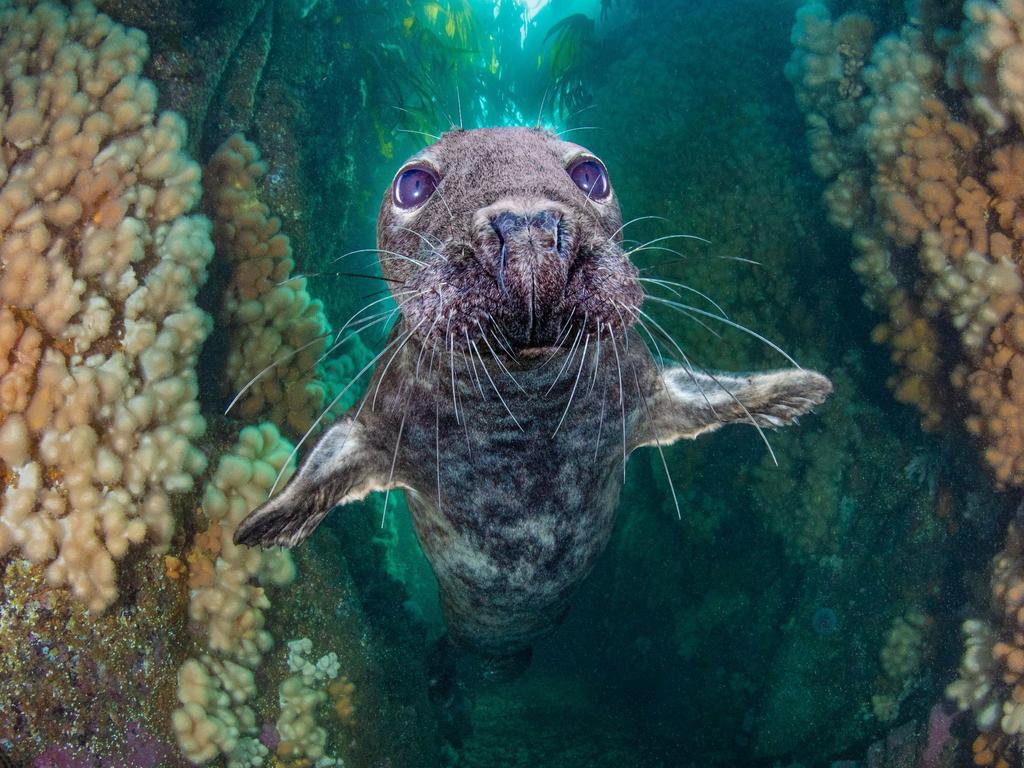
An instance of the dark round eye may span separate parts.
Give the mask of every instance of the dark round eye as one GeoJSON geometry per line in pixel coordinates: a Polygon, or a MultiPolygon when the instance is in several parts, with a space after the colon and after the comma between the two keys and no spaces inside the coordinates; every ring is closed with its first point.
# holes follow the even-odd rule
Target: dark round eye
{"type": "Polygon", "coordinates": [[[568,172],[573,181],[590,199],[599,200],[606,198],[610,193],[610,184],[606,170],[598,161],[591,159],[583,159],[574,163],[569,167],[568,172]]]}
{"type": "Polygon", "coordinates": [[[402,172],[397,178],[393,186],[393,199],[396,206],[403,209],[415,208],[425,202],[435,191],[438,181],[435,175],[428,169],[421,167],[413,167],[402,172]]]}

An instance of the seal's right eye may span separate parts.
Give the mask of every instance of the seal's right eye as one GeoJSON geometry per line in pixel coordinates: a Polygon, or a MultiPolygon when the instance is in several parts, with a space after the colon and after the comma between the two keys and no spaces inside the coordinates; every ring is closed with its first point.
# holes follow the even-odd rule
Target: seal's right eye
{"type": "Polygon", "coordinates": [[[415,166],[407,169],[399,174],[393,185],[393,201],[398,208],[405,209],[414,208],[424,203],[434,192],[438,183],[437,177],[430,169],[420,166],[415,166]]]}

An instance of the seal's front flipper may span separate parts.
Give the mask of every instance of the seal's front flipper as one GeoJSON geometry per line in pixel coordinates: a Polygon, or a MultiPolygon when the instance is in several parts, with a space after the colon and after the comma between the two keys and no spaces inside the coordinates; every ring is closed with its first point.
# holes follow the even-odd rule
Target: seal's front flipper
{"type": "Polygon", "coordinates": [[[828,378],[814,371],[793,369],[743,376],[733,374],[701,373],[685,367],[666,369],[662,375],[663,385],[648,399],[649,407],[635,437],[635,446],[671,443],[683,438],[692,439],[705,432],[712,431],[726,424],[737,423],[755,424],[760,427],[777,427],[787,425],[825,400],[832,390],[832,385],[828,378]]]}
{"type": "Polygon", "coordinates": [[[234,539],[236,544],[291,547],[307,538],[334,506],[364,498],[369,492],[387,489],[388,462],[381,452],[367,445],[363,437],[363,426],[346,417],[325,433],[297,473],[282,492],[252,512],[236,529],[234,539]]]}

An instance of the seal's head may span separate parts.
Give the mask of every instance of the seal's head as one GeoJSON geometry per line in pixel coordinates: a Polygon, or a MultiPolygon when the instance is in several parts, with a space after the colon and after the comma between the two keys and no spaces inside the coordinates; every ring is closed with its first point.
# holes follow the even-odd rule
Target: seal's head
{"type": "Polygon", "coordinates": [[[426,341],[443,344],[449,339],[500,337],[518,349],[548,347],[575,336],[567,330],[620,332],[631,325],[644,299],[636,271],[621,247],[621,212],[605,166],[595,155],[544,130],[524,128],[489,128],[451,131],[401,166],[381,205],[377,230],[382,266],[409,328],[426,341]]]}

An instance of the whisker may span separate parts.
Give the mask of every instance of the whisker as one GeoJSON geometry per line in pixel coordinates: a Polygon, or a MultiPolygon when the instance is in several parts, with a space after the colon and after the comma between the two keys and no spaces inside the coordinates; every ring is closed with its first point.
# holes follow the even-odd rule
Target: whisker
{"type": "Polygon", "coordinates": [[[586,353],[590,338],[590,334],[587,334],[582,351],[581,356],[580,366],[571,391],[566,407],[558,424],[551,438],[556,436],[569,411],[586,362],[586,353]]]}
{"type": "Polygon", "coordinates": [[[580,326],[572,346],[561,368],[548,389],[545,393],[545,398],[551,392],[556,385],[569,364],[574,358],[577,347],[584,333],[584,327],[580,326]]]}
{"type": "MultiPolygon", "coordinates": [[[[436,468],[437,499],[438,511],[442,509],[441,494],[440,450],[439,408],[440,401],[436,400],[435,405],[435,446],[436,468]]],[[[432,356],[431,365],[433,360],[432,356]]]]}
{"type": "Polygon", "coordinates": [[[724,318],[728,319],[728,315],[722,307],[715,301],[707,295],[700,291],[685,284],[674,281],[650,278],[636,278],[642,282],[647,282],[669,288],[675,295],[680,296],[678,292],[672,289],[675,287],[691,292],[699,296],[708,302],[718,310],[724,318]]]}
{"type": "Polygon", "coordinates": [[[624,223],[606,238],[610,241],[618,234],[624,230],[628,226],[634,223],[645,220],[657,220],[668,221],[668,219],[664,217],[655,215],[647,215],[634,218],[624,223]]]}
{"type": "Polygon", "coordinates": [[[340,276],[360,278],[379,280],[392,283],[402,283],[403,281],[391,278],[381,276],[358,273],[337,271],[339,272],[317,272],[294,275],[282,281],[275,283],[275,287],[282,286],[299,279],[326,276],[340,276]]]}
{"type": "MultiPolygon", "coordinates": [[[[615,339],[614,330],[610,335],[616,360],[618,377],[619,391],[619,400],[622,418],[622,435],[623,457],[623,479],[626,475],[627,455],[626,430],[626,419],[625,414],[624,391],[622,377],[621,361],[615,339]]],[[[626,331],[624,327],[623,333],[625,342],[626,331]]]]}
{"type": "Polygon", "coordinates": [[[594,463],[597,461],[600,452],[601,440],[606,407],[607,381],[605,381],[602,392],[601,401],[601,409],[599,421],[599,426],[595,443],[595,449],[593,459],[594,463]]]}
{"type": "Polygon", "coordinates": [[[578,126],[580,127],[575,127],[561,130],[553,133],[556,137],[560,137],[565,134],[576,131],[591,130],[600,130],[603,128],[596,126],[578,126]]]}
{"type": "Polygon", "coordinates": [[[463,131],[463,119],[461,101],[461,97],[458,85],[456,82],[456,91],[457,101],[459,120],[459,129],[463,131]]]}
{"type": "MultiPolygon", "coordinates": [[[[694,254],[705,257],[738,262],[761,267],[765,266],[762,262],[742,257],[718,254],[694,254]]],[[[685,255],[678,251],[673,249],[661,247],[651,247],[649,248],[640,248],[636,250],[647,250],[664,251],[669,252],[681,257],[680,259],[666,261],[656,266],[668,266],[682,263],[689,260],[690,256],[685,255]]],[[[646,267],[644,271],[651,271],[654,267],[646,267]]]]}
{"type": "Polygon", "coordinates": [[[547,97],[550,90],[551,85],[549,82],[546,86],[541,102],[536,123],[536,129],[540,129],[542,124],[542,118],[547,97]]]}
{"type": "Polygon", "coordinates": [[[568,336],[571,331],[571,321],[577,308],[574,305],[569,315],[563,323],[553,345],[554,350],[547,359],[538,366],[538,371],[543,369],[549,363],[554,359],[561,350],[561,345],[568,336]]]}
{"type": "Polygon", "coordinates": [[[574,117],[584,112],[595,108],[599,106],[597,103],[582,107],[564,118],[564,122],[568,122],[574,117]]]}
{"type": "Polygon", "coordinates": [[[493,358],[499,366],[512,381],[515,385],[523,394],[527,394],[525,389],[520,385],[518,381],[504,365],[490,343],[486,333],[478,321],[475,321],[481,334],[481,337],[490,351],[493,358]]]}
{"type": "Polygon", "coordinates": [[[516,418],[498,389],[485,364],[479,351],[474,342],[470,341],[471,349],[476,352],[477,357],[480,359],[481,365],[492,387],[496,394],[515,424],[521,431],[525,431],[520,423],[516,418]]]}
{"type": "Polygon", "coordinates": [[[247,384],[240,389],[225,409],[224,413],[225,417],[251,387],[265,374],[276,366],[292,358],[306,349],[323,340],[332,336],[332,333],[328,333],[319,335],[296,349],[292,350],[279,358],[275,359],[254,376],[250,380],[247,384]]]}
{"type": "MultiPolygon", "coordinates": [[[[665,472],[674,504],[677,512],[677,519],[681,520],[681,511],[675,490],[674,485],[659,437],[655,432],[654,437],[665,472]]],[[[636,383],[637,391],[649,419],[651,419],[649,406],[647,402],[647,398],[641,387],[638,374],[635,365],[630,361],[636,383]]]]}
{"type": "Polygon", "coordinates": [[[598,328],[596,336],[596,354],[593,369],[593,374],[587,396],[589,397],[593,390],[597,379],[600,362],[601,339],[602,327],[602,323],[599,319],[598,324],[598,328]]]}
{"type": "Polygon", "coordinates": [[[423,318],[413,330],[405,334],[405,338],[401,344],[395,349],[379,376],[373,399],[371,402],[371,411],[375,410],[376,401],[380,391],[381,386],[391,365],[405,345],[417,330],[423,325],[427,318],[423,318]]]}
{"type": "Polygon", "coordinates": [[[420,135],[429,138],[434,141],[439,141],[441,137],[427,132],[416,130],[399,128],[395,128],[396,131],[401,132],[412,134],[420,135]]]}
{"type": "Polygon", "coordinates": [[[445,339],[450,342],[450,365],[451,383],[453,402],[453,408],[457,425],[460,425],[459,411],[456,400],[455,371],[454,346],[454,338],[450,332],[451,322],[451,317],[449,316],[445,339]]]}
{"type": "MultiPolygon", "coordinates": [[[[381,523],[381,528],[384,528],[386,519],[388,503],[392,486],[395,468],[401,440],[409,404],[407,400],[401,419],[389,474],[387,488],[385,494],[381,523]]],[[[409,389],[411,398],[411,386],[409,389]]]]}
{"type": "Polygon", "coordinates": [[[304,377],[314,371],[317,367],[331,356],[335,351],[343,346],[345,342],[359,335],[373,326],[379,323],[386,325],[390,321],[394,314],[394,310],[386,314],[383,313],[374,319],[365,322],[353,327],[351,331],[346,336],[342,337],[328,348],[310,367],[306,369],[300,374],[300,378],[304,377]]]}
{"type": "MultiPolygon", "coordinates": [[[[395,344],[401,340],[402,336],[400,335],[390,343],[368,363],[362,368],[321,413],[293,448],[288,458],[281,468],[269,493],[268,497],[273,495],[281,479],[301,447],[323,419],[358,380],[367,371],[395,344]]],[[[406,338],[413,333],[417,329],[407,332],[406,338]]]]}
{"type": "Polygon", "coordinates": [[[382,264],[388,263],[394,261],[407,261],[420,267],[425,268],[429,266],[426,262],[412,257],[400,254],[395,254],[397,255],[385,258],[380,258],[379,261],[382,264]]]}
{"type": "Polygon", "coordinates": [[[490,326],[495,332],[495,340],[503,350],[507,354],[514,360],[518,361],[518,356],[512,347],[510,342],[500,327],[494,321],[493,316],[488,313],[488,318],[491,322],[490,326]]]}
{"type": "MultiPolygon", "coordinates": [[[[699,325],[717,338],[721,338],[720,334],[704,322],[698,317],[694,316],[693,314],[679,308],[676,308],[678,312],[699,325]]],[[[645,299],[649,299],[655,301],[659,298],[650,294],[645,294],[645,299]]]]}
{"type": "MultiPolygon", "coordinates": [[[[389,300],[390,299],[396,299],[401,296],[408,296],[411,298],[415,295],[421,295],[426,291],[420,290],[407,289],[403,291],[391,292],[379,299],[365,305],[354,313],[344,325],[339,329],[338,333],[342,332],[361,314],[371,307],[389,300]]],[[[401,306],[409,300],[397,304],[401,306]]]]}
{"type": "Polygon", "coordinates": [[[643,247],[654,245],[658,243],[674,239],[689,239],[698,241],[710,245],[713,243],[709,240],[699,236],[688,234],[671,234],[652,239],[643,244],[643,247]]]}
{"type": "Polygon", "coordinates": [[[427,246],[430,251],[439,255],[442,255],[439,250],[443,244],[440,240],[435,244],[423,233],[402,225],[394,225],[395,229],[397,229],[408,232],[420,238],[427,246]]]}
{"type": "MultiPolygon", "coordinates": [[[[470,348],[471,342],[468,335],[468,330],[464,328],[464,334],[467,344],[466,348],[468,353],[469,361],[472,367],[472,371],[478,387],[481,397],[484,398],[485,396],[481,380],[476,369],[476,365],[470,348]]],[[[463,354],[463,358],[465,358],[466,354],[463,354]]]]}
{"type": "Polygon", "coordinates": [[[357,255],[363,253],[390,253],[392,252],[376,248],[362,248],[347,252],[331,259],[331,264],[353,255],[357,255]]]}
{"type": "Polygon", "coordinates": [[[803,370],[793,357],[772,341],[745,326],[723,317],[689,305],[683,304],[659,297],[650,296],[651,299],[683,311],[690,311],[717,321],[741,331],[757,339],[774,350],[782,356],[799,370],[803,370]]]}

